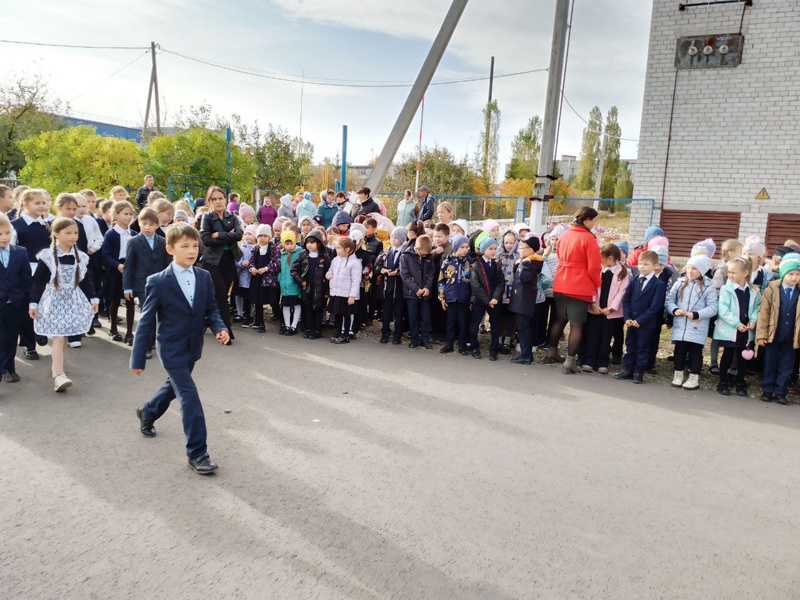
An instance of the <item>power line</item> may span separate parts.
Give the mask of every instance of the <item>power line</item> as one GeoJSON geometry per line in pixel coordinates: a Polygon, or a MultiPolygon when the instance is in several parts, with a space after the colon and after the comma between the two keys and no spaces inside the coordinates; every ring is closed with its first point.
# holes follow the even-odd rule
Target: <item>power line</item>
{"type": "Polygon", "coordinates": [[[92,90],[113,77],[142,58],[148,54],[149,54],[149,49],[143,53],[132,60],[100,81],[94,84],[79,94],[70,99],[68,102],[71,102],[92,90]]]}
{"type": "MultiPolygon", "coordinates": [[[[588,131],[602,135],[612,138],[619,139],[623,141],[639,142],[638,139],[627,138],[619,136],[612,135],[604,132],[605,131],[597,131],[589,128],[588,131]]],[[[590,123],[575,109],[569,101],[567,97],[564,94],[563,99],[581,121],[583,121],[588,127],[591,127],[590,123]]]]}
{"type": "Polygon", "coordinates": [[[87,49],[125,50],[142,50],[149,49],[149,47],[129,46],[104,46],[82,45],[60,44],[50,43],[32,42],[16,40],[10,40],[0,39],[0,43],[37,46],[66,48],[87,49]]]}
{"type": "MultiPolygon", "coordinates": [[[[225,65],[162,48],[161,52],[174,55],[195,62],[220,69],[261,78],[300,84],[335,87],[360,88],[395,88],[412,87],[413,83],[360,83],[342,82],[347,80],[326,80],[318,79],[314,80],[297,78],[285,74],[271,75],[248,68],[225,65]]],[[[477,77],[431,82],[431,85],[446,85],[488,80],[486,75],[477,77]]],[[[547,68],[529,70],[495,76],[495,78],[502,78],[547,71],[547,68]]]]}

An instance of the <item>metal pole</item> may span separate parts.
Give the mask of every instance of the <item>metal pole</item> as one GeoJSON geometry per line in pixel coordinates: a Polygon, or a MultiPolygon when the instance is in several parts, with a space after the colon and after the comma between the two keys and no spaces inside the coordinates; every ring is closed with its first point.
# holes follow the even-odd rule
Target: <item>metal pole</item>
{"type": "Polygon", "coordinates": [[[489,188],[491,184],[491,179],[489,176],[489,151],[490,143],[491,121],[491,111],[490,109],[492,100],[494,67],[495,57],[492,55],[490,65],[489,92],[486,110],[485,124],[484,155],[483,174],[486,179],[487,185],[487,193],[490,192],[489,188]]]}
{"type": "Polygon", "coordinates": [[[348,126],[343,124],[342,145],[342,157],[340,190],[347,193],[346,185],[347,179],[347,136],[348,126]]]}
{"type": "Polygon", "coordinates": [[[229,126],[226,130],[227,159],[227,167],[229,174],[232,173],[232,147],[231,143],[232,139],[232,134],[229,126]]]}
{"type": "Polygon", "coordinates": [[[534,188],[530,222],[531,231],[542,235],[546,230],[551,180],[548,176],[553,176],[554,166],[555,139],[557,128],[560,95],[564,66],[564,56],[569,13],[569,0],[557,0],[554,22],[546,99],[542,131],[542,138],[537,178],[534,188]]]}
{"type": "Polygon", "coordinates": [[[147,129],[149,121],[149,117],[151,104],[153,83],[153,72],[151,68],[151,77],[149,83],[147,101],[143,127],[142,134],[142,142],[144,142],[147,134],[147,129]]]}
{"type": "Polygon", "coordinates": [[[420,127],[418,149],[418,157],[416,169],[415,187],[414,194],[415,199],[418,198],[418,194],[420,177],[422,153],[422,135],[423,131],[424,109],[424,95],[421,102],[420,127]]]}
{"type": "Polygon", "coordinates": [[[605,128],[603,128],[601,149],[596,176],[595,195],[596,200],[592,203],[595,210],[599,210],[600,204],[600,198],[603,174],[604,170],[604,163],[606,152],[607,140],[607,136],[605,133],[605,128]]]}
{"type": "Polygon", "coordinates": [[[383,180],[406,134],[416,112],[462,15],[469,0],[453,0],[446,16],[402,109],[367,181],[366,186],[373,190],[379,190],[383,180]]]}
{"type": "Polygon", "coordinates": [[[161,135],[160,105],[158,86],[158,81],[156,57],[156,42],[151,42],[152,72],[153,89],[155,97],[156,125],[157,134],[161,135]]]}

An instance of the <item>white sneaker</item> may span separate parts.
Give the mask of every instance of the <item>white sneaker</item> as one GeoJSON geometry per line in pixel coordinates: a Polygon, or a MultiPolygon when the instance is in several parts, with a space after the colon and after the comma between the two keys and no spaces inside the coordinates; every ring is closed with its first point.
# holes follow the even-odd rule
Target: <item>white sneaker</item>
{"type": "Polygon", "coordinates": [[[697,390],[699,387],[699,375],[695,374],[690,374],[687,380],[683,385],[683,389],[688,390],[697,390]]]}
{"type": "Polygon", "coordinates": [[[73,341],[68,344],[70,348],[78,348],[82,347],[82,342],[80,341],[73,341]]]}
{"type": "Polygon", "coordinates": [[[54,388],[55,392],[62,392],[69,388],[73,383],[64,373],[55,376],[55,383],[54,388]]]}
{"type": "Polygon", "coordinates": [[[683,386],[685,374],[685,371],[675,371],[673,379],[671,383],[672,387],[679,388],[683,386]]]}

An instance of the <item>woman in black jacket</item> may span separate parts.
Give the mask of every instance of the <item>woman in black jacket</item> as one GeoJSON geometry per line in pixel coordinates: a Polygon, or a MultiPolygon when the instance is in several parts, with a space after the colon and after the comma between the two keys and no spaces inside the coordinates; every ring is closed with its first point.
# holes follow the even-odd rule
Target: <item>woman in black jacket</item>
{"type": "Polygon", "coordinates": [[[227,199],[224,191],[219,186],[210,186],[206,195],[206,205],[211,206],[211,211],[203,215],[200,233],[205,249],[202,259],[204,267],[211,275],[215,290],[215,298],[222,319],[229,331],[231,340],[233,338],[228,301],[228,294],[236,274],[236,262],[241,258],[241,250],[238,245],[243,235],[239,219],[234,215],[226,210],[227,199]]]}

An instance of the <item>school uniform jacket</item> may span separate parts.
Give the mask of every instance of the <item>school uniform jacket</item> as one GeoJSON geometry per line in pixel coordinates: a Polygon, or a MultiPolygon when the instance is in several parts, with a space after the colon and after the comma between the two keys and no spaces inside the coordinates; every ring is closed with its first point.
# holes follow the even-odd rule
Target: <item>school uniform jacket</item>
{"type": "Polygon", "coordinates": [[[504,275],[500,266],[496,261],[492,260],[495,267],[493,275],[487,268],[485,259],[478,257],[473,263],[470,277],[471,289],[471,302],[478,305],[487,306],[492,299],[498,300],[498,305],[502,300],[505,290],[505,280],[504,275]]]}
{"type": "Polygon", "coordinates": [[[623,308],[624,320],[636,320],[641,329],[656,329],[658,325],[656,316],[664,310],[666,287],[663,281],[654,275],[645,286],[644,290],[641,290],[641,283],[638,278],[630,281],[623,302],[623,308]]]}
{"type": "MultiPolygon", "coordinates": [[[[522,259],[519,265],[515,265],[514,272],[514,279],[511,288],[511,296],[509,304],[509,308],[510,312],[522,315],[529,318],[533,317],[536,302],[537,292],[537,276],[541,271],[544,263],[541,257],[534,255],[526,259],[522,259]]],[[[503,285],[505,285],[505,277],[503,274],[503,285]]]]}
{"type": "Polygon", "coordinates": [[[214,286],[210,275],[207,271],[194,267],[195,287],[193,303],[189,304],[170,265],[164,270],[149,277],[145,289],[145,299],[134,342],[130,363],[130,369],[144,369],[146,364],[146,353],[150,348],[151,340],[155,334],[159,358],[165,369],[180,367],[201,360],[206,318],[210,323],[210,328],[216,334],[227,329],[219,314],[214,294],[214,286]]]}
{"type": "MultiPolygon", "coordinates": [[[[103,264],[106,268],[113,271],[117,271],[120,264],[119,258],[121,241],[120,235],[112,226],[105,235],[101,251],[102,252],[103,264]]],[[[134,233],[132,237],[128,242],[128,248],[138,234],[134,233]]],[[[127,260],[127,250],[126,252],[126,262],[127,260]]]]}
{"type": "Polygon", "coordinates": [[[0,305],[12,304],[15,308],[24,308],[27,304],[25,299],[32,286],[32,274],[27,250],[21,246],[8,246],[10,254],[7,267],[3,267],[0,260],[0,305]]]}
{"type": "Polygon", "coordinates": [[[167,254],[165,239],[155,234],[153,235],[154,243],[152,250],[145,235],[140,234],[135,236],[128,242],[125,267],[122,274],[123,284],[123,290],[130,290],[140,297],[145,291],[146,282],[148,277],[165,269],[171,263],[171,257],[167,254]]]}
{"type": "MultiPolygon", "coordinates": [[[[611,313],[606,317],[609,319],[623,318],[623,301],[628,289],[631,279],[630,275],[622,279],[618,278],[621,271],[612,269],[612,275],[606,308],[611,308],[611,313]]],[[[592,301],[593,305],[599,303],[602,289],[602,287],[598,287],[592,301]]],[[[627,268],[620,264],[620,269],[627,268]]]]}
{"type": "Polygon", "coordinates": [[[401,254],[400,261],[400,275],[403,285],[405,299],[418,300],[428,300],[436,294],[436,290],[434,287],[434,270],[433,263],[430,256],[420,257],[413,247],[401,254]],[[426,298],[421,298],[416,295],[417,290],[426,288],[429,289],[430,295],[426,298]]]}
{"type": "Polygon", "coordinates": [[[36,263],[38,253],[51,245],[51,237],[49,224],[45,225],[38,221],[27,222],[25,217],[21,216],[11,222],[16,234],[16,238],[15,245],[24,247],[28,253],[29,259],[34,266],[36,263]]]}

